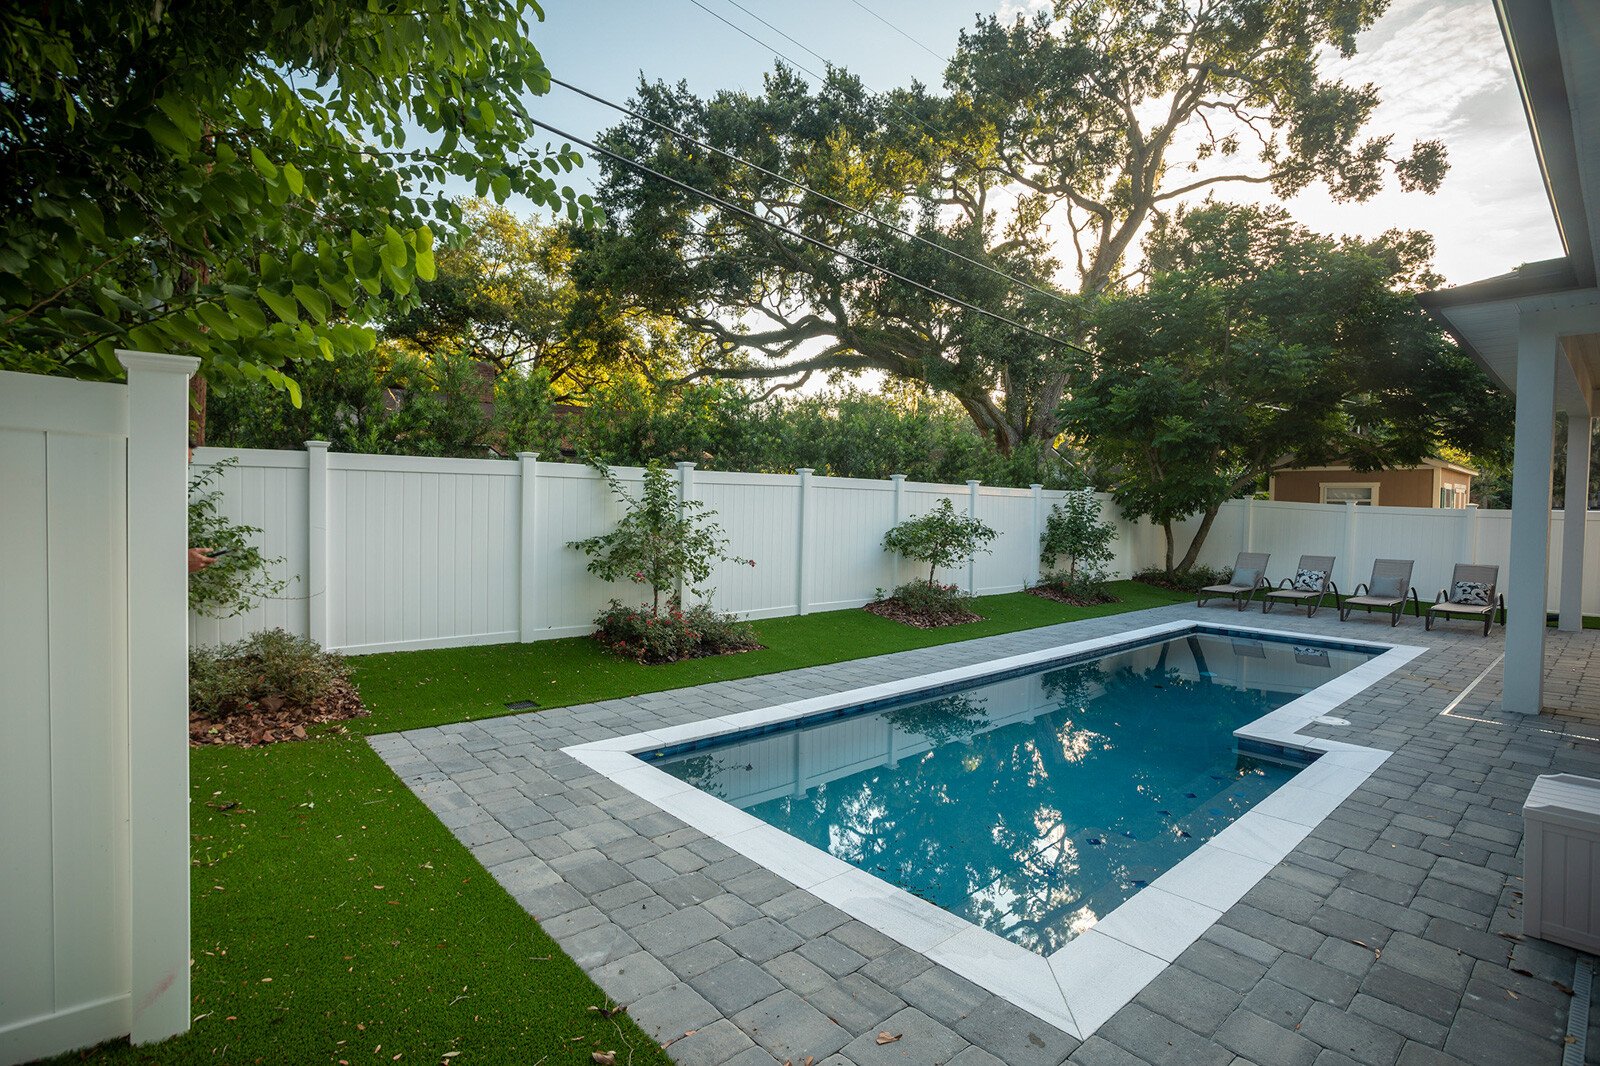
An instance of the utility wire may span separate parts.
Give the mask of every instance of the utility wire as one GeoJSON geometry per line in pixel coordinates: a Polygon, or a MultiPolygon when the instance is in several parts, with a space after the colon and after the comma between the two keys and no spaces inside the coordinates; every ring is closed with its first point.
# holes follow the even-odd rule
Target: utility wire
{"type": "Polygon", "coordinates": [[[949,59],[939,53],[868,6],[860,0],[850,0],[853,4],[921,49],[928,54],[944,63],[949,64],[949,59]]]}
{"type": "Polygon", "coordinates": [[[670,133],[698,147],[743,165],[771,178],[847,211],[856,216],[889,229],[905,237],[986,271],[992,275],[1068,306],[1069,302],[1060,295],[972,258],[953,248],[928,239],[919,234],[764,167],[743,157],[700,140],[677,128],[587,91],[553,76],[552,83],[592,101],[670,133]]]}
{"type": "Polygon", "coordinates": [[[529,118],[530,123],[553,135],[605,156],[708,201],[724,209],[781,232],[873,271],[911,286],[946,303],[964,308],[1051,343],[1066,346],[1087,355],[1093,354],[1075,343],[1033,328],[1004,315],[965,301],[850,252],[775,221],[709,192],[657,170],[641,162],[569,133],[539,120],[529,118]]]}
{"type": "MultiPolygon", "coordinates": [[[[701,0],[688,0],[695,6],[723,23],[764,49],[820,82],[825,84],[827,79],[705,5],[701,0]]],[[[848,72],[848,68],[834,63],[734,0],[725,0],[732,6],[738,9],[809,54],[828,67],[848,72]]],[[[932,125],[882,92],[863,84],[874,95],[884,100],[890,107],[904,115],[936,139],[947,136],[945,132],[932,125]]],[[[911,133],[905,126],[897,124],[904,132],[911,133]]]]}

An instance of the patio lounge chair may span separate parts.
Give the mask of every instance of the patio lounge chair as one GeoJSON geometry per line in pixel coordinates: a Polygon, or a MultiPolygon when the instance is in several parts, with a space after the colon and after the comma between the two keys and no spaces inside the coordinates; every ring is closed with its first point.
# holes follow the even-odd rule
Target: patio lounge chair
{"type": "Polygon", "coordinates": [[[1197,606],[1203,607],[1208,599],[1230,597],[1238,610],[1242,611],[1259,588],[1270,587],[1264,572],[1271,555],[1267,553],[1240,552],[1237,557],[1233,571],[1228,582],[1199,589],[1197,606]]]}
{"type": "Polygon", "coordinates": [[[1391,617],[1391,627],[1396,626],[1404,612],[1407,594],[1415,606],[1414,613],[1421,615],[1420,601],[1415,588],[1410,585],[1415,560],[1378,559],[1374,561],[1371,577],[1367,583],[1359,584],[1351,595],[1345,597],[1339,612],[1341,621],[1347,620],[1352,610],[1358,607],[1369,613],[1374,610],[1387,611],[1391,617]]]}
{"type": "Polygon", "coordinates": [[[1331,592],[1337,608],[1340,603],[1340,595],[1331,578],[1335,557],[1301,556],[1295,577],[1282,579],[1276,588],[1270,588],[1263,598],[1263,613],[1269,613],[1274,603],[1290,603],[1307,606],[1307,618],[1312,617],[1331,592]]]}
{"type": "Polygon", "coordinates": [[[1488,635],[1498,609],[1504,626],[1504,598],[1497,593],[1498,565],[1455,564],[1450,586],[1438,593],[1435,603],[1428,608],[1425,617],[1425,629],[1431,630],[1434,616],[1482,618],[1484,636],[1488,635]]]}

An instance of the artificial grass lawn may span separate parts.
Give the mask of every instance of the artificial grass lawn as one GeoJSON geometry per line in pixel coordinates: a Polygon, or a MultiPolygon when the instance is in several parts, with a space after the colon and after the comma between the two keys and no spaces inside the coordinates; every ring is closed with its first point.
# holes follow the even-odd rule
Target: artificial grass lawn
{"type": "MultiPolygon", "coordinates": [[[[440,1062],[585,1064],[596,1050],[616,1050],[618,1062],[643,1066],[670,1061],[624,1014],[604,1016],[605,996],[399,780],[358,735],[324,737],[252,750],[208,747],[192,750],[194,1028],[184,1037],[142,1049],[115,1042],[58,1061],[182,1063],[440,1062]]],[[[652,668],[610,657],[585,638],[538,643],[378,655],[352,659],[358,684],[374,715],[345,724],[365,735],[503,714],[505,702],[536,697],[545,708],[785,670],[1179,602],[1186,596],[1124,581],[1112,586],[1121,603],[1079,609],[1023,593],[982,598],[975,605],[985,621],[939,630],[919,630],[857,609],[756,623],[764,650],[652,668]]]]}
{"type": "Polygon", "coordinates": [[[348,723],[356,732],[379,733],[506,715],[506,703],[531,699],[548,708],[772,673],[1183,602],[1190,596],[1126,580],[1108,586],[1119,602],[1082,609],[1023,592],[977,598],[973,604],[982,621],[926,631],[858,609],[753,622],[763,649],[649,667],[612,656],[586,637],[530,643],[378,654],[352,658],[357,684],[373,716],[348,723]]]}

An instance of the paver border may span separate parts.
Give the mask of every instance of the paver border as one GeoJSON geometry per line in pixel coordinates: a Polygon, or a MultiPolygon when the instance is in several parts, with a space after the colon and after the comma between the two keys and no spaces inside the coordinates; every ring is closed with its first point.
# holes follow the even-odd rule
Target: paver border
{"type": "Polygon", "coordinates": [[[1391,756],[1387,750],[1297,734],[1427,650],[1423,647],[1357,639],[1332,639],[1322,634],[1181,619],[977,664],[655,730],[563,747],[561,751],[632,793],[889,937],[1080,1040],[1087,1039],[1193,943],[1391,756]],[[1379,655],[1234,732],[1237,738],[1259,745],[1314,755],[1315,761],[1261,803],[1055,953],[1043,957],[850,865],[637,758],[652,749],[818,716],[859,704],[908,695],[1049,662],[1093,657],[1158,637],[1204,632],[1357,647],[1378,651],[1379,655]]]}

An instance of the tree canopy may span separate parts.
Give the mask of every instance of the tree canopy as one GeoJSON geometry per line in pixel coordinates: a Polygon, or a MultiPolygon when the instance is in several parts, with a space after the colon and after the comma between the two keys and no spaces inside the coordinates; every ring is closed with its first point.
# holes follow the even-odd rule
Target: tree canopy
{"type": "Polygon", "coordinates": [[[1126,256],[1138,233],[1200,188],[1267,183],[1283,196],[1320,181],[1339,198],[1364,200],[1380,189],[1390,171],[1404,188],[1432,191],[1445,173],[1443,150],[1431,141],[1396,156],[1390,134],[1365,132],[1377,103],[1375,90],[1324,76],[1318,58],[1327,46],[1346,56],[1384,6],[1374,0],[1221,0],[1199,5],[1175,0],[1061,0],[1052,14],[1009,21],[986,17],[960,39],[941,95],[918,85],[877,95],[837,68],[814,87],[780,64],[756,96],[729,91],[699,99],[682,86],[642,83],[633,105],[641,115],[608,132],[603,144],[678,180],[967,303],[994,311],[1037,332],[1018,330],[703,200],[618,162],[608,162],[600,196],[611,222],[585,255],[588,283],[635,291],[650,309],[679,315],[718,344],[704,374],[760,379],[870,370],[947,391],[1003,450],[1057,436],[1059,403],[1078,363],[1069,347],[1037,335],[1081,341],[1088,335],[1089,301],[1126,281],[1126,256]],[[823,197],[700,147],[651,123],[660,123],[816,189],[823,197]],[[1073,240],[1072,283],[1059,285],[1053,232],[1063,225],[1073,240]],[[910,240],[873,220],[912,230],[929,243],[910,240]]]}
{"type": "Polygon", "coordinates": [[[523,97],[547,91],[550,78],[524,24],[542,13],[532,0],[381,0],[285,0],[273,3],[126,4],[111,0],[25,1],[8,12],[0,38],[0,167],[7,175],[4,219],[0,223],[0,367],[106,378],[119,376],[116,347],[195,354],[212,382],[264,381],[293,390],[286,363],[372,347],[374,312],[413,297],[416,282],[433,277],[435,238],[453,236],[461,214],[442,186],[454,177],[501,201],[516,193],[579,218],[589,211],[587,200],[557,186],[555,177],[578,162],[569,148],[538,148],[523,97]]]}
{"type": "Polygon", "coordinates": [[[1418,461],[1446,444],[1474,453],[1499,448],[1510,423],[1507,398],[1417,308],[1412,294],[1435,281],[1429,269],[1432,239],[1415,232],[1389,232],[1374,240],[1322,237],[1295,223],[1281,207],[1259,208],[1217,203],[1182,213],[1149,239],[1150,283],[1144,290],[1104,304],[1097,322],[1097,357],[1061,410],[1073,439],[1129,517],[1148,516],[1167,530],[1167,569],[1191,567],[1221,503],[1251,491],[1278,467],[1342,462],[1363,470],[1418,461]],[[1198,512],[1203,519],[1183,558],[1174,564],[1173,523],[1198,512]]]}

